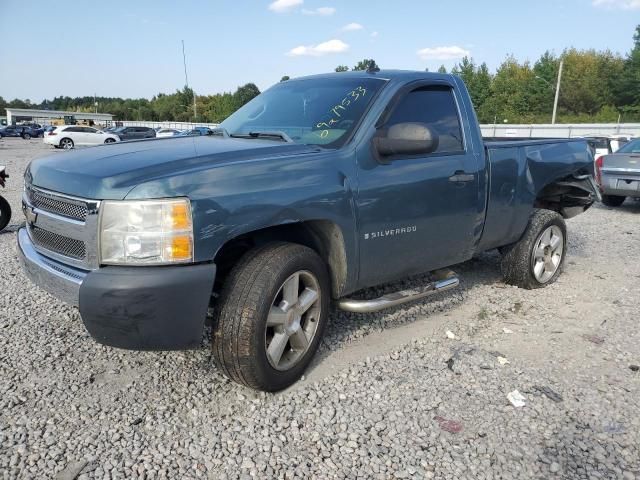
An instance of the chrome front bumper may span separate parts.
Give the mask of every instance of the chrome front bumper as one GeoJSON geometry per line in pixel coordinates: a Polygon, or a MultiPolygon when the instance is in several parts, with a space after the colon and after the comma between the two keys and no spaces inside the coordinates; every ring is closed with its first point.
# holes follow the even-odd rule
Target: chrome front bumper
{"type": "Polygon", "coordinates": [[[31,281],[65,303],[78,307],[79,303],[79,293],[82,283],[88,272],[80,269],[73,268],[49,258],[37,252],[25,228],[21,228],[18,232],[18,243],[20,254],[20,259],[24,269],[31,281]]]}

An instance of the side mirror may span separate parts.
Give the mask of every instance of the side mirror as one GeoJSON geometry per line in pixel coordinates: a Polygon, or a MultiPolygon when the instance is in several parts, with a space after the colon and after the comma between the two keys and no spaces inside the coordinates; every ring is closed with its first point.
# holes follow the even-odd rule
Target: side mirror
{"type": "Polygon", "coordinates": [[[381,129],[374,139],[374,144],[377,151],[380,156],[429,154],[437,150],[439,142],[439,138],[436,132],[435,132],[425,124],[408,122],[396,124],[388,128],[381,129]]]}

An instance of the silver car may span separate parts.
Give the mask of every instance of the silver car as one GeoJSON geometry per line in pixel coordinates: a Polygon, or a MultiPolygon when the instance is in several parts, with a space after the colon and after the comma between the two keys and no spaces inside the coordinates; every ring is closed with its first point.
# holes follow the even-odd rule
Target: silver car
{"type": "Polygon", "coordinates": [[[605,205],[613,207],[622,205],[626,197],[631,197],[640,198],[640,137],[629,142],[623,146],[615,153],[601,156],[596,159],[596,176],[602,192],[602,201],[605,205]]]}

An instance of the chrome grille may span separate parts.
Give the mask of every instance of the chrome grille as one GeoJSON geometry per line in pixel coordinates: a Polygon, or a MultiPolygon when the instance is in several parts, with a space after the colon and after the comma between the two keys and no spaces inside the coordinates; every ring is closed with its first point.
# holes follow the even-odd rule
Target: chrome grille
{"type": "Polygon", "coordinates": [[[63,216],[78,220],[85,221],[88,213],[87,205],[80,201],[74,201],[67,199],[56,198],[40,192],[29,189],[27,189],[27,194],[31,205],[36,208],[63,216]]]}
{"type": "Polygon", "coordinates": [[[86,248],[84,242],[57,234],[34,226],[29,226],[29,233],[35,245],[58,254],[73,258],[79,260],[83,260],[86,256],[86,248]]]}

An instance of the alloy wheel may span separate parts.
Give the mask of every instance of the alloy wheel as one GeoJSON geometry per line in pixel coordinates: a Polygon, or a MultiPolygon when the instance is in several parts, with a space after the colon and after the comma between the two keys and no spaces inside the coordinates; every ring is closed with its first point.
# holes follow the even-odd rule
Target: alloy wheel
{"type": "Polygon", "coordinates": [[[562,261],[564,249],[564,236],[562,230],[556,225],[550,226],[541,233],[536,242],[532,258],[532,268],[535,279],[542,284],[546,283],[553,278],[562,261]]]}
{"type": "Polygon", "coordinates": [[[314,339],[318,327],[321,311],[321,293],[318,280],[311,272],[305,270],[296,272],[287,279],[280,288],[273,301],[267,319],[267,326],[265,334],[265,345],[267,358],[272,367],[281,371],[288,370],[297,364],[305,355],[314,339]]]}

